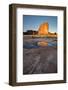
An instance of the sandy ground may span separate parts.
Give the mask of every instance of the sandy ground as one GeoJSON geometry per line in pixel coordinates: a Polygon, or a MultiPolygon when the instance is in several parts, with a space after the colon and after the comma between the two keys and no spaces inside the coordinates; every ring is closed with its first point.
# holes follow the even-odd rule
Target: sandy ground
{"type": "MultiPolygon", "coordinates": [[[[57,73],[57,46],[46,46],[44,47],[34,48],[26,49],[28,48],[23,48],[23,74],[26,74],[24,75],[29,74],[38,74],[53,73],[57,73]]],[[[31,36],[24,36],[23,41],[23,43],[30,42],[32,43],[33,38],[32,40],[31,36]]],[[[47,41],[51,42],[52,39],[48,39],[47,41]]]]}

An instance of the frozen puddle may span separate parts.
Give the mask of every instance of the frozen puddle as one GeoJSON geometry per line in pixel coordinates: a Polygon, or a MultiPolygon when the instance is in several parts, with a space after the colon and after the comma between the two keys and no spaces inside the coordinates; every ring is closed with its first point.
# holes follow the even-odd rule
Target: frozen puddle
{"type": "Polygon", "coordinates": [[[41,41],[37,41],[39,42],[29,43],[27,44],[26,42],[23,46],[23,48],[31,49],[29,48],[36,48],[49,46],[57,46],[57,43],[55,42],[49,42],[41,41]]]}

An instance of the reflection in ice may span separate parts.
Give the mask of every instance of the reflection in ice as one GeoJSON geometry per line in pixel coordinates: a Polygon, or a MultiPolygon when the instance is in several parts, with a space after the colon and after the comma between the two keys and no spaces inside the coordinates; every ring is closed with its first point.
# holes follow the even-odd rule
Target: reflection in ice
{"type": "Polygon", "coordinates": [[[41,40],[35,39],[31,42],[26,43],[26,41],[23,46],[23,48],[29,49],[32,48],[36,48],[49,46],[57,46],[57,42],[55,40],[47,42],[47,40],[41,40]]]}

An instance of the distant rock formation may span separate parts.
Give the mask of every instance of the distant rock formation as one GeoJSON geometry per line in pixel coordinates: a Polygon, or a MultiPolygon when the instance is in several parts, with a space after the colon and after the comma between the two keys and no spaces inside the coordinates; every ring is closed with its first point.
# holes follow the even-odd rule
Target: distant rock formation
{"type": "Polygon", "coordinates": [[[28,30],[25,32],[23,32],[23,35],[32,35],[32,37],[57,37],[57,33],[56,32],[52,33],[54,32],[49,32],[49,26],[48,22],[45,22],[40,25],[38,30],[28,30]]]}
{"type": "Polygon", "coordinates": [[[34,35],[38,34],[38,32],[34,30],[27,30],[27,32],[23,32],[24,35],[34,35]]]}

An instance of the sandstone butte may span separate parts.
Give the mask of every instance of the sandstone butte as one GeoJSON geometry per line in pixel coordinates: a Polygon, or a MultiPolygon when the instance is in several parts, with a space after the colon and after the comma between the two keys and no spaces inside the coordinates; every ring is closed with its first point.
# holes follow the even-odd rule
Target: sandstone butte
{"type": "Polygon", "coordinates": [[[48,33],[49,26],[47,22],[42,24],[41,24],[38,31],[38,35],[47,35],[48,33]]]}
{"type": "Polygon", "coordinates": [[[45,36],[50,37],[57,37],[57,33],[55,33],[49,32],[49,26],[48,22],[46,22],[42,23],[39,27],[38,32],[38,34],[33,34],[33,37],[47,37],[45,36]]]}

